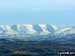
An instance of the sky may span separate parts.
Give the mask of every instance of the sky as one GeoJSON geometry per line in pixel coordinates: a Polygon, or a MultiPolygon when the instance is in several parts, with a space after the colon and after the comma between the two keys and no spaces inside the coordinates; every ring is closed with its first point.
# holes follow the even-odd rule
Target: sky
{"type": "Polygon", "coordinates": [[[74,25],[75,27],[75,0],[0,0],[0,24],[48,24],[63,25],[74,25]]]}

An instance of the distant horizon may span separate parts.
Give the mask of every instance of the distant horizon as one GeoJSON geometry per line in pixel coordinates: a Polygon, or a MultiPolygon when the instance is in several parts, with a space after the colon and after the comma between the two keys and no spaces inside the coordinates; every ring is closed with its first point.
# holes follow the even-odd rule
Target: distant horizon
{"type": "MultiPolygon", "coordinates": [[[[48,25],[53,25],[59,27],[71,27],[75,26],[75,25],[66,25],[60,24],[62,25],[58,24],[60,25],[52,24],[45,24],[48,25]]],[[[26,25],[24,24],[0,24],[1,25],[5,25],[3,26],[10,25],[26,25]]],[[[29,24],[32,25],[39,25],[37,24],[29,24]]]]}

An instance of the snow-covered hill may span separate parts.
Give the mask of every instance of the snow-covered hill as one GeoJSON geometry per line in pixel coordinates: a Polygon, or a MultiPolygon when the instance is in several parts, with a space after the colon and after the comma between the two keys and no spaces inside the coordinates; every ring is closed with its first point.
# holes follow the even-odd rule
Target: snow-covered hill
{"type": "Polygon", "coordinates": [[[58,35],[63,34],[63,35],[68,34],[75,34],[75,27],[62,27],[60,28],[54,25],[50,24],[21,24],[15,25],[11,24],[13,25],[0,25],[0,35],[5,35],[3,34],[10,35],[19,35],[20,34],[25,36],[26,35],[34,35],[32,36],[37,35],[50,35],[50,34],[54,35],[58,35]]]}

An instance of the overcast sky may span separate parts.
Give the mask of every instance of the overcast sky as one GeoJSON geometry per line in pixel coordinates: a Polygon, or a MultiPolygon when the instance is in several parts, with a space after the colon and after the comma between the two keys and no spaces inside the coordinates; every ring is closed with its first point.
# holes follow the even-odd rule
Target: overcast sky
{"type": "Polygon", "coordinates": [[[75,0],[0,0],[0,24],[41,24],[39,23],[44,24],[48,24],[63,25],[75,25],[75,0]]]}

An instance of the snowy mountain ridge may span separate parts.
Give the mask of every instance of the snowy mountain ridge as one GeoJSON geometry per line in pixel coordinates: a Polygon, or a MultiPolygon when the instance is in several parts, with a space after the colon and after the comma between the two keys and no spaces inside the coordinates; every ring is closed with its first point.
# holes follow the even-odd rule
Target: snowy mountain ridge
{"type": "Polygon", "coordinates": [[[45,35],[52,34],[56,35],[65,34],[63,35],[68,34],[75,34],[75,27],[62,27],[60,28],[54,25],[50,24],[19,24],[15,25],[13,24],[11,25],[0,25],[0,36],[1,34],[14,35],[22,34],[25,35],[45,35]]]}

